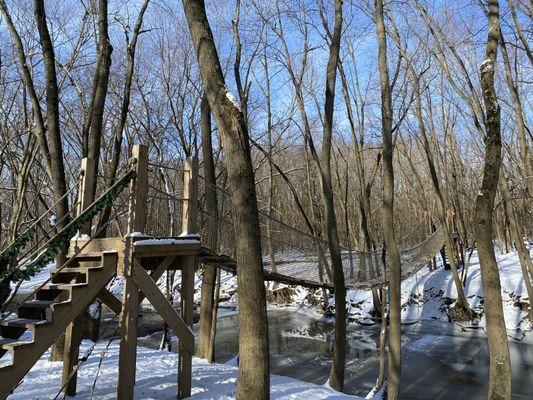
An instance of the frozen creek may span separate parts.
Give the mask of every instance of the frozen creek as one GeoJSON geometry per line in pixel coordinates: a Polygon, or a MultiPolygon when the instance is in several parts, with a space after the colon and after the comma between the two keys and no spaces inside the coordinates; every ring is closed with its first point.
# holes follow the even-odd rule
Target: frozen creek
{"type": "MultiPolygon", "coordinates": [[[[474,399],[486,399],[489,363],[486,333],[481,329],[468,329],[442,321],[425,320],[402,326],[402,381],[401,398],[408,400],[449,400],[461,398],[474,399]]],[[[284,308],[269,309],[269,324],[271,363],[271,374],[286,376],[313,383],[322,384],[327,380],[332,353],[333,322],[325,320],[315,313],[306,309],[284,308]]],[[[350,324],[348,328],[349,349],[347,355],[347,365],[345,387],[346,393],[364,396],[373,386],[378,368],[377,355],[379,325],[365,326],[350,324]]],[[[533,340],[530,333],[520,341],[510,338],[509,342],[513,366],[513,399],[524,400],[533,398],[533,340]]],[[[234,358],[238,350],[238,317],[234,312],[218,319],[216,347],[216,362],[224,363],[234,358]]],[[[146,312],[140,320],[139,345],[158,348],[161,336],[161,326],[157,315],[146,312]]]]}

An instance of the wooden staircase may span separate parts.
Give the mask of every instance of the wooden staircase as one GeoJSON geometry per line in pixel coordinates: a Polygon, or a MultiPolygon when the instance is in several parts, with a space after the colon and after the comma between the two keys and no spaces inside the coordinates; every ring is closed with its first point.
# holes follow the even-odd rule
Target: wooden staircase
{"type": "Polygon", "coordinates": [[[52,279],[50,283],[37,290],[32,299],[18,306],[17,318],[0,320],[0,358],[11,352],[11,363],[0,366],[0,399],[5,399],[46,351],[65,330],[70,323],[94,301],[98,294],[108,283],[116,273],[118,256],[117,252],[109,251],[76,258],[66,267],[61,270],[52,271],[52,279]],[[21,336],[29,329],[32,334],[32,341],[21,340],[21,336]],[[67,300],[58,300],[58,298],[67,298],[67,300]]]}

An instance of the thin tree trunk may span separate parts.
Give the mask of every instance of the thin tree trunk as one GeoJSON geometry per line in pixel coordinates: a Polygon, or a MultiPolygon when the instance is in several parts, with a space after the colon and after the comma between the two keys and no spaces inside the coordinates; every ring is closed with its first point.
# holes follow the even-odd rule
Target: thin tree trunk
{"type": "MultiPolygon", "coordinates": [[[[533,289],[532,285],[533,273],[533,263],[530,257],[529,251],[525,246],[523,240],[523,235],[521,231],[515,211],[513,207],[511,194],[508,185],[503,168],[501,168],[499,181],[503,199],[503,203],[509,217],[509,221],[511,237],[515,244],[518,256],[527,293],[529,299],[533,299],[533,289]]],[[[533,316],[531,313],[531,304],[529,305],[528,316],[531,321],[533,316]]]]}
{"type": "Polygon", "coordinates": [[[85,128],[88,132],[88,144],[87,155],[94,160],[94,169],[93,174],[94,178],[93,189],[93,197],[95,196],[97,183],[99,162],[103,132],[103,128],[104,110],[107,93],[111,62],[111,56],[113,49],[110,42],[108,32],[108,0],[98,0],[98,31],[99,35],[98,58],[93,84],[92,94],[90,107],[89,124],[85,128]]]}
{"type": "Polygon", "coordinates": [[[382,214],[385,246],[387,250],[390,267],[390,327],[389,340],[388,387],[387,395],[389,400],[394,400],[399,397],[401,366],[401,265],[399,252],[394,230],[394,182],[393,159],[392,124],[393,112],[391,90],[387,61],[387,55],[386,30],[384,21],[382,0],[375,0],[376,27],[378,42],[378,62],[381,86],[381,105],[383,148],[383,165],[382,169],[383,189],[383,209],[382,214]]]}
{"type": "Polygon", "coordinates": [[[335,211],[331,169],[331,155],[336,76],[340,49],[342,26],[342,0],[334,0],[335,11],[333,32],[329,49],[326,84],[324,112],[324,127],[322,143],[322,155],[320,167],[324,207],[326,214],[326,222],[329,247],[335,292],[335,336],[332,366],[329,377],[329,385],[338,391],[342,391],[344,382],[346,350],[346,293],[344,276],[335,211]]]}
{"type": "Polygon", "coordinates": [[[492,216],[495,196],[497,189],[501,159],[500,109],[497,100],[494,84],[494,79],[500,27],[499,20],[499,0],[489,0],[489,22],[486,52],[486,58],[480,67],[483,96],[485,107],[486,128],[485,147],[485,159],[481,189],[475,200],[475,211],[474,226],[478,247],[481,275],[484,293],[484,299],[490,357],[489,387],[488,400],[511,400],[511,368],[505,323],[503,313],[500,278],[492,240],[493,236],[492,216]]]}
{"type": "MultiPolygon", "coordinates": [[[[135,58],[138,39],[142,26],[144,15],[150,0],[144,0],[136,22],[131,40],[127,45],[126,51],[127,55],[127,62],[119,120],[114,128],[113,151],[112,159],[106,171],[106,183],[108,187],[111,187],[115,181],[119,165],[123,141],[124,131],[126,124],[129,111],[131,96],[131,89],[135,66],[135,58]]],[[[107,223],[111,215],[111,206],[109,205],[104,210],[99,218],[97,231],[107,223]]],[[[105,238],[106,230],[101,229],[101,236],[105,238]]]]}
{"type": "MultiPolygon", "coordinates": [[[[207,98],[204,93],[201,102],[201,126],[203,159],[204,175],[206,182],[206,194],[205,205],[207,216],[206,226],[208,227],[202,239],[212,250],[217,251],[218,235],[218,209],[216,187],[216,177],[211,134],[211,112],[207,98]]],[[[199,340],[197,350],[197,356],[211,361],[212,357],[211,344],[214,339],[212,336],[213,330],[213,325],[216,321],[213,316],[216,305],[214,299],[217,273],[214,266],[203,265],[201,292],[200,323],[199,330],[199,340]]]]}

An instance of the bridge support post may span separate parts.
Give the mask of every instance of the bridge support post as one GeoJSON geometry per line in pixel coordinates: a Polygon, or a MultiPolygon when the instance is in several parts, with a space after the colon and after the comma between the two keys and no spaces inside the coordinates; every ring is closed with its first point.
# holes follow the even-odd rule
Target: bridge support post
{"type": "Polygon", "coordinates": [[[137,333],[139,301],[139,289],[133,279],[133,266],[135,261],[133,257],[133,232],[144,232],[146,223],[146,200],[148,181],[148,147],[143,145],[134,145],[132,155],[136,160],[136,176],[130,187],[132,198],[130,202],[128,229],[125,245],[125,254],[122,272],[124,279],[122,298],[122,309],[119,321],[121,336],[119,355],[119,367],[117,397],[120,400],[133,399],[136,368],[137,333]]]}
{"type": "MultiPolygon", "coordinates": [[[[183,208],[182,235],[198,234],[198,216],[197,212],[198,198],[198,176],[199,162],[197,157],[189,157],[185,160],[184,171],[184,197],[183,208]]],[[[187,256],[182,259],[181,272],[182,277],[181,290],[181,316],[187,325],[192,328],[193,323],[194,305],[194,276],[197,266],[198,260],[197,256],[187,256]]],[[[178,383],[178,398],[183,398],[190,397],[191,393],[192,367],[192,360],[193,354],[180,343],[179,350],[178,383]]]]}
{"type": "Polygon", "coordinates": [[[182,235],[198,234],[198,212],[197,214],[198,197],[199,161],[197,157],[187,157],[184,166],[184,178],[183,201],[183,206],[182,235]]]}
{"type": "MultiPolygon", "coordinates": [[[[78,360],[81,337],[81,326],[82,318],[81,313],[74,321],[69,324],[65,332],[65,337],[63,357],[62,387],[64,387],[63,392],[69,396],[75,396],[77,385],[77,374],[74,370],[78,360]]],[[[79,204],[77,210],[78,216],[82,213],[91,205],[94,200],[94,170],[95,160],[91,158],[83,158],[81,162],[81,172],[83,175],[80,183],[79,194],[79,204]]],[[[91,223],[90,221],[81,227],[78,233],[80,235],[90,235],[91,231],[91,223]]],[[[75,247],[78,244],[74,243],[75,247]]]]}

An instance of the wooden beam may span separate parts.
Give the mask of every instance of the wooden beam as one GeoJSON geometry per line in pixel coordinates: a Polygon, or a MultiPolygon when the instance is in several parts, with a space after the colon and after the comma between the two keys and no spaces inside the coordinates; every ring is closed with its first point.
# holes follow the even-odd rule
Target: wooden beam
{"type": "Polygon", "coordinates": [[[102,302],[105,305],[113,312],[119,317],[122,310],[122,302],[110,292],[105,288],[103,288],[98,294],[97,296],[102,302]]]}
{"type": "Polygon", "coordinates": [[[194,336],[191,329],[174,309],[170,303],[165,297],[154,281],[142,266],[135,259],[133,267],[133,279],[136,285],[144,294],[164,320],[171,328],[184,346],[191,354],[194,353],[194,336]]]}
{"type": "Polygon", "coordinates": [[[198,182],[198,176],[199,162],[198,158],[193,156],[194,157],[187,157],[185,161],[184,166],[183,210],[182,231],[189,234],[198,232],[197,221],[198,182]]]}
{"type": "MultiPolygon", "coordinates": [[[[163,260],[159,265],[150,275],[154,282],[157,282],[159,279],[172,263],[175,261],[176,257],[172,256],[168,256],[163,259],[163,260]]],[[[140,293],[139,298],[139,306],[145,297],[144,293],[140,293]]]]}
{"type": "MultiPolygon", "coordinates": [[[[83,176],[80,184],[79,203],[77,211],[77,215],[79,215],[86,210],[87,207],[93,203],[94,199],[94,195],[95,191],[94,184],[94,172],[95,160],[91,158],[83,158],[81,162],[81,169],[83,172],[83,176]]],[[[91,231],[91,221],[90,220],[79,229],[79,233],[90,235],[91,231]]]]}
{"type": "MultiPolygon", "coordinates": [[[[194,307],[194,276],[197,265],[197,256],[185,257],[181,269],[182,273],[181,292],[181,314],[183,319],[188,326],[192,327],[193,323],[194,307]]],[[[193,349],[188,349],[180,340],[179,356],[178,379],[178,398],[183,398],[190,397],[191,393],[192,367],[192,357],[194,353],[193,349]]]]}
{"type": "Polygon", "coordinates": [[[159,256],[176,255],[174,256],[183,255],[189,255],[198,253],[201,248],[200,242],[187,242],[186,243],[184,239],[183,243],[169,244],[152,244],[144,245],[146,244],[136,245],[134,243],[134,253],[137,258],[145,258],[152,257],[155,255],[159,256]]]}

